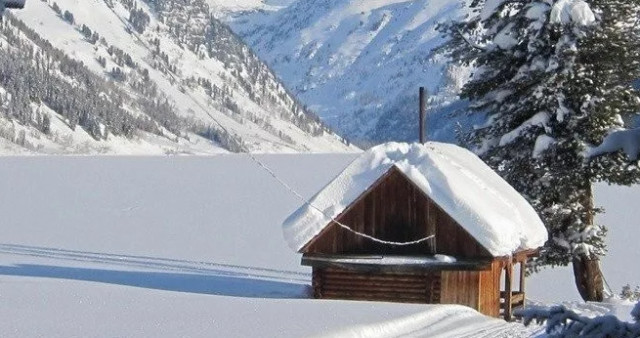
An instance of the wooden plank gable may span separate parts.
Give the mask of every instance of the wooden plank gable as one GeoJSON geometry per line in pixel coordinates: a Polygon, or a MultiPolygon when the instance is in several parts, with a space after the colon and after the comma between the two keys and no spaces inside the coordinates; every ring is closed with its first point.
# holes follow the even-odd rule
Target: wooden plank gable
{"type": "Polygon", "coordinates": [[[352,229],[386,241],[399,242],[407,242],[434,235],[436,239],[409,246],[400,246],[378,243],[352,233],[332,222],[299,251],[302,253],[339,254],[382,254],[421,255],[443,254],[463,258],[490,258],[491,254],[462,227],[419,188],[403,173],[394,166],[378,180],[336,218],[337,221],[348,226],[352,229]]]}

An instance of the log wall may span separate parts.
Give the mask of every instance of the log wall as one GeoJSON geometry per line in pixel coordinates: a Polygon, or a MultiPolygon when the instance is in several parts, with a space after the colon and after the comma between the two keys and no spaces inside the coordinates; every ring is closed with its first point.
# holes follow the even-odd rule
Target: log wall
{"type": "Polygon", "coordinates": [[[378,301],[384,301],[414,303],[426,303],[435,304],[440,303],[440,284],[441,272],[401,273],[368,273],[356,272],[334,268],[313,268],[313,290],[315,298],[378,301]]]}
{"type": "Polygon", "coordinates": [[[476,271],[431,271],[401,272],[369,272],[353,271],[335,267],[329,267],[325,268],[313,267],[312,283],[314,298],[325,299],[339,299],[414,303],[435,304],[456,304],[468,306],[488,316],[500,317],[500,292],[501,272],[504,266],[502,261],[497,260],[492,263],[492,270],[476,271]]]}

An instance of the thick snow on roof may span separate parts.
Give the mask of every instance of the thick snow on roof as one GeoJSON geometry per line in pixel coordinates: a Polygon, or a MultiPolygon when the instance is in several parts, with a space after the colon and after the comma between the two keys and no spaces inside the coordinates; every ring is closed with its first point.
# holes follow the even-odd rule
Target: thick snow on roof
{"type": "Polygon", "coordinates": [[[330,183],[310,200],[311,204],[324,212],[324,214],[309,205],[304,205],[285,220],[283,227],[285,238],[290,246],[295,250],[299,250],[331,222],[330,217],[335,218],[351,204],[384,174],[394,166],[403,172],[409,179],[463,227],[494,256],[502,256],[509,255],[519,250],[538,248],[547,240],[547,232],[536,212],[525,199],[474,154],[455,145],[431,142],[424,144],[388,143],[373,148],[367,151],[354,161],[330,183]]]}

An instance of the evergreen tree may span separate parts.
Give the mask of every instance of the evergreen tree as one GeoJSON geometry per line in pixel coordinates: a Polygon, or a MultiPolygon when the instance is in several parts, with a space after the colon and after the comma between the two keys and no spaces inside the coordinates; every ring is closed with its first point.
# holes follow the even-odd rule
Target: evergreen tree
{"type": "Polygon", "coordinates": [[[73,14],[67,10],[67,11],[64,12],[63,16],[64,20],[68,22],[69,24],[73,24],[75,23],[75,19],[73,14]]]}
{"type": "Polygon", "coordinates": [[[52,6],[52,8],[57,14],[61,15],[61,13],[62,13],[60,8],[58,4],[56,3],[58,2],[54,2],[52,6]]]}
{"type": "Polygon", "coordinates": [[[639,15],[640,0],[474,0],[470,5],[473,15],[466,20],[439,27],[451,38],[441,49],[457,63],[474,67],[475,73],[463,89],[461,96],[471,101],[471,114],[486,114],[487,123],[466,133],[463,141],[475,149],[482,158],[528,199],[541,216],[550,233],[550,239],[540,257],[532,263],[531,268],[573,264],[577,287],[584,300],[603,300],[603,286],[598,260],[606,251],[604,240],[606,227],[594,224],[594,217],[600,210],[594,207],[591,186],[593,182],[602,181],[614,184],[631,184],[639,181],[640,169],[620,152],[592,159],[585,155],[590,147],[600,143],[607,134],[625,125],[625,118],[640,111],[640,96],[631,83],[640,77],[639,57],[640,51],[638,29],[635,24],[639,15]]]}
{"type": "Polygon", "coordinates": [[[148,14],[141,9],[132,8],[130,11],[129,21],[137,33],[142,34],[150,22],[150,18],[148,14]]]}

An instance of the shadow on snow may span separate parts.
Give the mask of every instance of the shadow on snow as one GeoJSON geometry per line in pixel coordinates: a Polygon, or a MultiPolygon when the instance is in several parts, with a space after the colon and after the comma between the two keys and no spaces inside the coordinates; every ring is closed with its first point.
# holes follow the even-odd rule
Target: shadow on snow
{"type": "Polygon", "coordinates": [[[0,275],[12,276],[53,278],[104,283],[170,291],[237,297],[264,298],[308,298],[308,275],[296,272],[232,265],[139,256],[130,256],[7,244],[0,244],[0,253],[37,257],[77,262],[94,263],[114,265],[118,267],[114,269],[57,266],[53,265],[23,264],[8,266],[0,266],[0,275]],[[124,270],[123,267],[152,269],[157,271],[124,270]]]}

